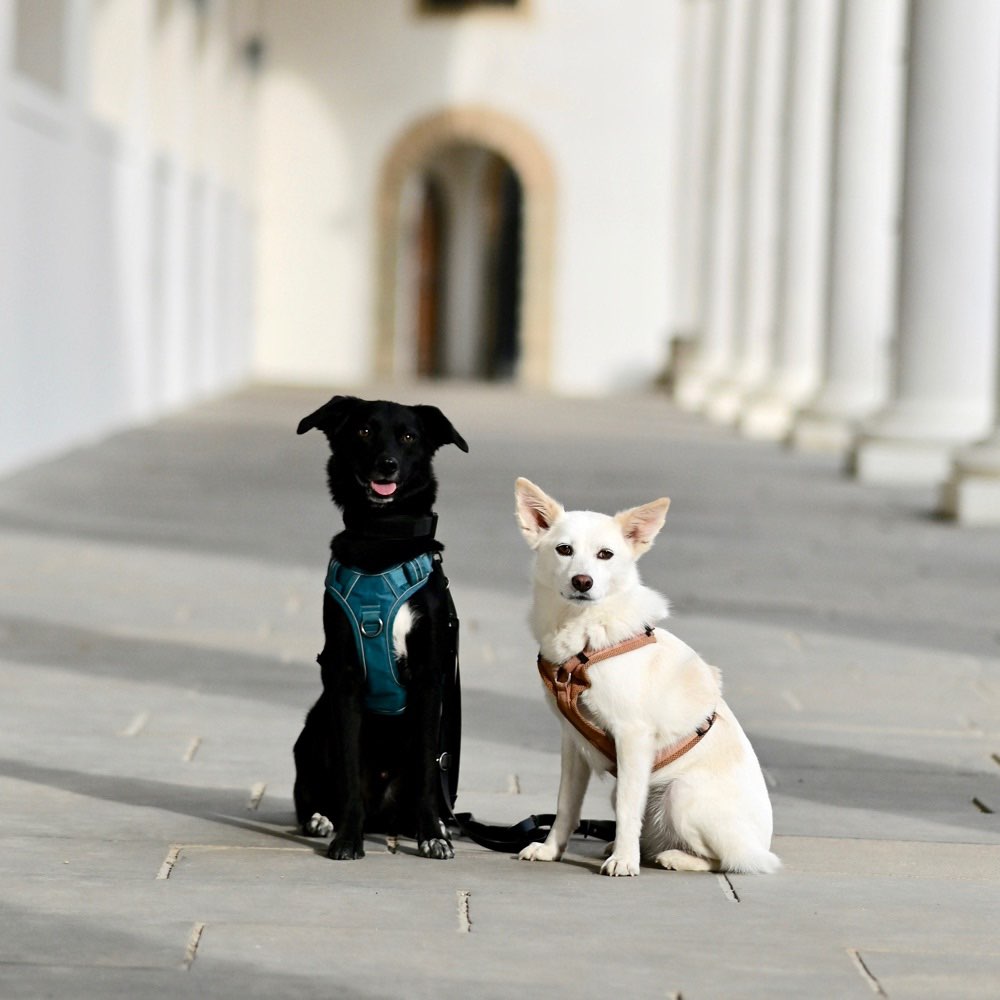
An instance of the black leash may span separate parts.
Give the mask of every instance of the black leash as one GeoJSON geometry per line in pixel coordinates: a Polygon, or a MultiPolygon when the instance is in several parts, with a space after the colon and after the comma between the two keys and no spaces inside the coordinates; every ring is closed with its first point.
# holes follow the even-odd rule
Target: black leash
{"type": "MultiPolygon", "coordinates": [[[[445,803],[447,810],[446,823],[480,846],[500,853],[518,853],[530,843],[545,840],[555,819],[554,814],[534,814],[508,827],[486,824],[475,820],[471,813],[455,813],[445,794],[445,803]]],[[[573,835],[609,842],[615,839],[616,825],[614,820],[585,820],[581,821],[573,835]]],[[[447,753],[438,759],[443,791],[447,791],[449,779],[447,753]]]]}
{"type": "MultiPolygon", "coordinates": [[[[486,824],[475,820],[471,813],[456,813],[453,807],[457,796],[461,727],[461,710],[459,656],[459,619],[445,578],[449,607],[449,623],[454,667],[452,676],[446,679],[442,702],[441,731],[439,745],[441,751],[437,760],[439,770],[442,813],[446,823],[480,846],[496,852],[517,853],[532,842],[545,840],[555,819],[553,814],[532,815],[509,827],[486,824]]],[[[615,839],[616,825],[614,820],[582,820],[573,835],[610,842],[615,839]]]]}

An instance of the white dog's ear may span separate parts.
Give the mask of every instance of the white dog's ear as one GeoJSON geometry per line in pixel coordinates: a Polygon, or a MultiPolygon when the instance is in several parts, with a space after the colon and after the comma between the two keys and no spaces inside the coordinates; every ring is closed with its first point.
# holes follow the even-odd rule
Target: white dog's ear
{"type": "Polygon", "coordinates": [[[536,548],[542,537],[556,520],[564,513],[564,508],[532,482],[524,478],[519,478],[515,483],[516,513],[517,521],[528,543],[532,548],[536,548]]]}
{"type": "Polygon", "coordinates": [[[655,538],[663,526],[670,502],[669,498],[661,498],[653,502],[617,513],[614,517],[624,536],[629,543],[636,559],[650,548],[655,538]]]}

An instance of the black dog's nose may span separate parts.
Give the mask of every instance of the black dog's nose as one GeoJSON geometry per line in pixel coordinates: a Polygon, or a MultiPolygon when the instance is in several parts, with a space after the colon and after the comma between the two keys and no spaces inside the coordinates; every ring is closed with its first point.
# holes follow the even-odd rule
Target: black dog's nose
{"type": "Polygon", "coordinates": [[[584,593],[588,592],[593,586],[593,578],[587,575],[576,575],[571,578],[571,583],[573,587],[577,592],[584,593]]]}
{"type": "Polygon", "coordinates": [[[399,466],[398,460],[390,456],[383,455],[375,462],[375,471],[379,474],[388,478],[395,475],[398,472],[399,466]]]}

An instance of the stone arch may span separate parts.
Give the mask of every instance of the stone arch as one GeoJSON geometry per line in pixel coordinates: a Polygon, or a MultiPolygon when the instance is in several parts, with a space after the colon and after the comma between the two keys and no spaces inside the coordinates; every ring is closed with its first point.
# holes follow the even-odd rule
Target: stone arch
{"type": "Polygon", "coordinates": [[[400,234],[400,202],[404,181],[412,172],[427,164],[434,154],[450,144],[465,143],[482,146],[499,154],[510,163],[520,179],[523,192],[523,241],[520,316],[521,357],[517,381],[528,386],[541,388],[549,386],[551,354],[555,219],[555,176],[549,157],[535,135],[515,119],[484,106],[469,106],[450,109],[425,117],[408,128],[393,145],[385,161],[379,183],[377,230],[378,253],[375,364],[378,375],[393,375],[396,319],[395,281],[400,234]]]}

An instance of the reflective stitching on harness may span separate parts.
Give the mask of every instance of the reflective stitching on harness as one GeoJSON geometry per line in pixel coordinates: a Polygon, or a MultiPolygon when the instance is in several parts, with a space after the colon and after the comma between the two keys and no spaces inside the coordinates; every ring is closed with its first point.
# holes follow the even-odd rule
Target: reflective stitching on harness
{"type": "Polygon", "coordinates": [[[406,691],[398,677],[392,635],[396,614],[403,604],[427,582],[434,566],[430,554],[424,554],[377,574],[363,574],[334,560],[329,563],[325,589],[344,611],[351,625],[356,647],[366,682],[365,705],[368,710],[380,714],[393,715],[402,713],[406,706],[406,691]]]}

